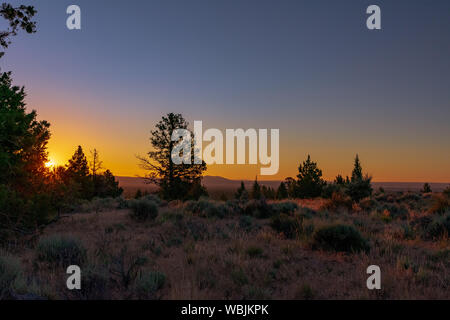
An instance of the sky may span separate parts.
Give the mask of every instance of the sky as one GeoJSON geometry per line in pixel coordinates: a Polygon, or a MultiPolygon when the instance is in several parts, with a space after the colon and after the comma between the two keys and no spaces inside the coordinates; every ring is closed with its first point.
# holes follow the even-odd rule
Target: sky
{"type": "MultiPolygon", "coordinates": [[[[1,71],[12,70],[15,84],[26,86],[28,108],[37,110],[39,118],[50,121],[52,136],[49,145],[50,158],[57,164],[65,164],[79,144],[88,151],[97,148],[104,163],[115,175],[128,176],[143,175],[135,155],[143,155],[151,149],[149,137],[154,125],[168,112],[182,113],[190,123],[201,119],[204,129],[249,128],[280,129],[280,169],[277,175],[258,177],[265,180],[275,180],[297,175],[299,163],[309,154],[322,170],[325,179],[333,179],[337,174],[350,175],[355,154],[359,154],[364,171],[372,175],[374,181],[419,182],[450,182],[450,1],[345,1],[187,0],[73,1],[55,0],[27,1],[8,1],[13,4],[33,4],[37,10],[37,34],[18,34],[0,62],[1,71]],[[66,8],[74,3],[81,8],[81,30],[68,30],[66,8]],[[366,8],[375,3],[381,8],[381,30],[368,30],[366,8]]],[[[211,165],[206,173],[234,179],[252,179],[260,172],[257,165],[211,165]]]]}

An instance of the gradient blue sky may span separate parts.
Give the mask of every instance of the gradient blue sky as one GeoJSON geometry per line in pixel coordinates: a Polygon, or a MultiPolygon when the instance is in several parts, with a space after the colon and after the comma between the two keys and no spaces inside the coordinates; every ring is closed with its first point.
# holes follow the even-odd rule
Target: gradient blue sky
{"type": "MultiPolygon", "coordinates": [[[[80,143],[87,149],[98,148],[108,166],[118,175],[133,175],[140,173],[135,156],[149,150],[149,131],[163,114],[171,111],[183,113],[189,121],[202,120],[204,128],[280,128],[280,174],[266,178],[279,179],[296,174],[298,164],[309,152],[324,171],[325,178],[331,179],[337,174],[350,174],[354,154],[359,153],[365,169],[374,176],[374,181],[450,181],[450,1],[273,1],[255,0],[119,1],[26,1],[8,1],[15,4],[32,3],[37,9],[38,32],[32,36],[22,34],[15,38],[0,65],[3,70],[12,70],[16,84],[26,85],[29,106],[38,110],[39,117],[51,121],[53,135],[50,145],[50,156],[61,165],[80,143]],[[369,31],[366,27],[366,7],[371,4],[380,5],[382,12],[382,31],[369,31]],[[66,7],[71,4],[80,5],[82,13],[82,31],[71,31],[66,28],[66,7]]],[[[213,167],[207,173],[233,178],[253,178],[258,172],[257,167],[213,167]]]]}

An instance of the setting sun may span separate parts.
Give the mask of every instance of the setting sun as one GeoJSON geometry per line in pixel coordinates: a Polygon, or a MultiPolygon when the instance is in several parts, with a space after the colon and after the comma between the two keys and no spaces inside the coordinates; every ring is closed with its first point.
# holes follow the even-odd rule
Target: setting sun
{"type": "Polygon", "coordinates": [[[56,164],[53,160],[49,160],[49,161],[45,163],[45,167],[48,168],[52,168],[56,166],[56,164]]]}

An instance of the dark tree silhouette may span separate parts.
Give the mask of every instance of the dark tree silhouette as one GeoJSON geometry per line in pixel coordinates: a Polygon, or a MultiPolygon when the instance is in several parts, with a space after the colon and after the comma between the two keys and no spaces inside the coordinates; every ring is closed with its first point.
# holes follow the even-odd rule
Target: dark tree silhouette
{"type": "Polygon", "coordinates": [[[347,194],[351,197],[353,201],[359,201],[364,198],[369,197],[372,193],[373,190],[371,186],[371,177],[367,175],[363,175],[362,167],[358,155],[356,155],[354,163],[354,167],[350,181],[346,185],[346,190],[347,194]]]}
{"type": "Polygon", "coordinates": [[[288,191],[284,182],[281,182],[277,190],[276,197],[276,198],[280,200],[288,198],[288,191]]]}
{"type": "Polygon", "coordinates": [[[312,161],[310,155],[308,155],[306,160],[298,167],[299,173],[297,176],[298,180],[297,182],[298,188],[298,197],[303,198],[312,198],[320,196],[324,185],[325,184],[322,178],[322,171],[318,168],[317,163],[312,161]]]}
{"type": "Polygon", "coordinates": [[[421,191],[423,193],[431,193],[432,191],[431,187],[429,183],[424,183],[423,187],[421,191]]]}
{"type": "MultiPolygon", "coordinates": [[[[151,132],[150,141],[154,150],[149,152],[147,157],[138,157],[141,167],[148,171],[145,180],[150,183],[154,183],[160,186],[160,195],[165,199],[186,199],[189,195],[190,191],[194,187],[198,190],[201,183],[202,175],[206,168],[206,164],[203,160],[201,164],[194,164],[194,145],[191,146],[191,164],[174,164],[171,159],[171,152],[178,141],[171,141],[172,133],[177,129],[188,129],[188,123],[181,114],[170,113],[165,116],[155,125],[156,129],[151,132]]],[[[198,192],[194,195],[198,197],[198,192]]]]}
{"type": "Polygon", "coordinates": [[[262,195],[261,188],[257,180],[257,178],[256,177],[252,187],[251,194],[251,198],[253,199],[257,199],[257,200],[262,198],[262,195]]]}
{"type": "Polygon", "coordinates": [[[16,190],[25,195],[35,192],[47,171],[44,164],[48,161],[47,144],[50,137],[49,123],[45,121],[38,121],[36,111],[27,112],[24,100],[26,95],[23,87],[12,86],[11,73],[3,73],[0,77],[0,184],[8,184],[16,190]]]}
{"type": "MultiPolygon", "coordinates": [[[[7,30],[0,31],[0,46],[4,49],[8,48],[8,47],[11,42],[10,37],[16,35],[20,28],[24,30],[28,33],[32,33],[36,32],[36,23],[32,19],[36,12],[33,6],[29,6],[21,5],[17,7],[13,7],[12,5],[7,3],[3,3],[0,8],[0,16],[7,20],[9,26],[7,30]]],[[[0,59],[5,53],[4,51],[0,51],[0,59]]]]}

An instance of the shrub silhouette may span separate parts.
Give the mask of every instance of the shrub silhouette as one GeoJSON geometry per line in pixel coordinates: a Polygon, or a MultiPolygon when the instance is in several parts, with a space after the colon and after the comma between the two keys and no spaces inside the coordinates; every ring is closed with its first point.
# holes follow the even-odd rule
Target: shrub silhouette
{"type": "Polygon", "coordinates": [[[315,248],[333,251],[342,252],[352,252],[365,251],[369,249],[368,243],[354,227],[347,225],[338,224],[336,225],[326,226],[318,229],[315,233],[313,237],[313,247],[315,248]]]}
{"type": "Polygon", "coordinates": [[[271,223],[271,227],[275,230],[279,232],[284,234],[286,238],[292,239],[298,236],[302,229],[302,218],[296,217],[292,217],[285,214],[280,214],[280,215],[273,217],[271,223]]]}
{"type": "Polygon", "coordinates": [[[450,209],[450,197],[448,197],[444,194],[436,194],[438,195],[433,195],[433,203],[430,209],[430,212],[435,213],[439,213],[441,214],[445,212],[450,209]]]}
{"type": "Polygon", "coordinates": [[[141,221],[150,220],[148,219],[152,220],[156,218],[158,214],[158,208],[157,204],[153,201],[145,198],[140,198],[142,199],[134,199],[130,200],[129,205],[132,211],[131,216],[133,219],[141,221]]]}
{"type": "Polygon", "coordinates": [[[77,265],[81,266],[86,260],[86,250],[81,241],[77,238],[67,235],[52,235],[40,239],[36,249],[37,256],[37,260],[50,263],[51,264],[66,267],[70,265],[77,265]]]}
{"type": "Polygon", "coordinates": [[[271,217],[274,213],[272,206],[268,204],[265,200],[261,199],[262,200],[251,200],[247,202],[244,206],[243,211],[245,215],[252,216],[258,218],[263,219],[271,217]]]}
{"type": "Polygon", "coordinates": [[[433,218],[429,224],[427,224],[423,233],[423,238],[432,240],[441,238],[450,235],[450,212],[447,212],[445,215],[441,216],[437,216],[433,218]]]}

